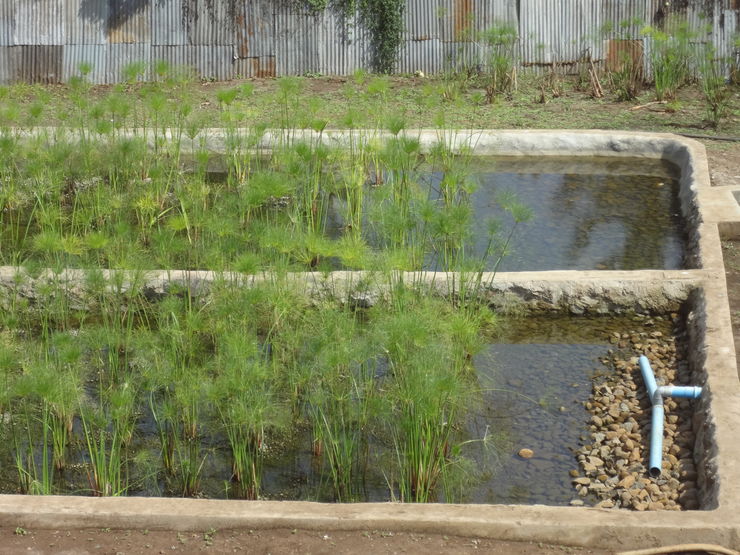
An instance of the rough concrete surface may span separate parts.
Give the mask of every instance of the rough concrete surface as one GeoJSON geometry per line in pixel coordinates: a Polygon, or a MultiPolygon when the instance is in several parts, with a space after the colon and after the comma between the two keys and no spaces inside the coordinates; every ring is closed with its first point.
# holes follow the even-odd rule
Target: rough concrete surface
{"type": "MultiPolygon", "coordinates": [[[[733,196],[740,187],[711,187],[705,149],[700,143],[672,135],[597,131],[471,131],[449,132],[442,138],[457,146],[470,146],[476,154],[651,157],[668,159],[680,168],[682,212],[689,226],[688,268],[682,271],[586,272],[523,272],[484,276],[484,290],[492,305],[511,310],[564,310],[572,313],[618,311],[636,307],[644,312],[671,309],[688,302],[694,331],[692,359],[694,375],[704,386],[697,442],[704,459],[696,463],[703,468],[703,510],[678,512],[655,511],[646,513],[585,507],[406,504],[323,504],[304,502],[254,502],[222,500],[0,496],[0,524],[7,526],[42,527],[98,527],[185,530],[216,528],[384,529],[394,531],[434,532],[614,549],[634,549],[666,544],[707,542],[740,549],[740,446],[735,429],[740,421],[740,391],[719,235],[740,227],[740,209],[733,196]]],[[[382,295],[382,283],[373,284],[367,275],[343,272],[322,276],[312,275],[297,276],[311,293],[339,294],[351,301],[372,303],[374,295],[382,295]]],[[[145,277],[153,291],[163,294],[173,281],[207,286],[211,280],[224,278],[204,272],[156,272],[145,277]]],[[[411,281],[424,282],[447,294],[454,286],[452,276],[426,272],[403,276],[411,281]]],[[[409,132],[427,146],[441,138],[438,131],[409,132]]],[[[14,267],[0,269],[0,289],[13,286],[14,267]]],[[[347,141],[347,132],[326,132],[322,139],[340,144],[347,141]]],[[[208,133],[209,147],[217,151],[224,140],[217,130],[208,133]]],[[[33,284],[25,284],[24,294],[33,295],[33,284]]],[[[274,137],[266,137],[263,147],[268,149],[274,137]]]]}

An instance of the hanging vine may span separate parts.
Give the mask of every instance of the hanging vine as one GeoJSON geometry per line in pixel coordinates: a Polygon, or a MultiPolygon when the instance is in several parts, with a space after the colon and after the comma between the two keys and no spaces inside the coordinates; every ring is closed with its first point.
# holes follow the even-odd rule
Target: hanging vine
{"type": "Polygon", "coordinates": [[[370,35],[371,59],[371,65],[373,70],[380,73],[389,73],[393,71],[397,55],[402,41],[403,30],[403,22],[406,0],[303,0],[307,8],[315,13],[330,8],[338,10],[346,16],[357,13],[359,23],[367,29],[370,35]]]}

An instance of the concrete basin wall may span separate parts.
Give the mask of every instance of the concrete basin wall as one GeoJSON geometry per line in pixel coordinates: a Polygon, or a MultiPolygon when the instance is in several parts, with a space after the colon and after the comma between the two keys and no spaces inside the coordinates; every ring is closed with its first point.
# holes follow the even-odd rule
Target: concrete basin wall
{"type": "MultiPolygon", "coordinates": [[[[740,230],[740,209],[729,188],[711,188],[705,150],[700,143],[672,135],[593,131],[407,131],[427,147],[442,138],[455,147],[466,147],[481,155],[529,156],[610,156],[662,158],[680,167],[680,196],[689,238],[686,270],[516,272],[483,275],[481,292],[495,309],[520,312],[561,311],[582,314],[629,311],[652,312],[687,309],[691,346],[690,362],[696,383],[705,386],[695,424],[704,510],[679,512],[638,512],[582,507],[410,504],[324,504],[304,502],[258,502],[217,500],[0,496],[0,523],[9,526],[42,527],[102,527],[192,530],[238,527],[268,527],[353,530],[372,529],[445,533],[618,549],[633,549],[669,543],[711,542],[740,549],[740,442],[735,431],[740,422],[740,392],[720,242],[720,231],[740,230]]],[[[442,294],[454,294],[459,275],[425,272],[381,276],[357,272],[337,272],[329,274],[296,274],[291,277],[312,295],[331,295],[366,306],[376,301],[393,278],[423,284],[442,294]]],[[[174,283],[188,285],[196,292],[205,292],[214,280],[228,279],[247,285],[271,276],[246,276],[170,270],[143,275],[152,294],[165,294],[174,283]]],[[[84,304],[80,271],[70,270],[58,275],[46,274],[24,283],[21,293],[32,298],[37,280],[63,280],[74,299],[84,304]]],[[[0,299],[19,288],[13,278],[18,268],[0,268],[0,299]]],[[[223,152],[223,131],[206,130],[208,148],[223,152]]],[[[320,139],[335,144],[347,144],[348,132],[325,132],[320,139]]],[[[261,148],[268,149],[283,137],[276,133],[266,135],[261,148]]]]}

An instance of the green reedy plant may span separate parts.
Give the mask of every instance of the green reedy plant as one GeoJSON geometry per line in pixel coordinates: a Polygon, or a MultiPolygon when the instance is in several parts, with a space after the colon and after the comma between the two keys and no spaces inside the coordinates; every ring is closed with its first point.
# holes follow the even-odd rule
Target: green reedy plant
{"type": "Polygon", "coordinates": [[[515,55],[517,43],[519,38],[516,26],[503,22],[499,22],[483,32],[481,36],[481,40],[488,50],[484,72],[484,81],[487,101],[491,103],[501,94],[508,94],[514,90],[516,85],[516,59],[515,55]]]}
{"type": "Polygon", "coordinates": [[[643,66],[644,62],[642,41],[635,39],[637,33],[636,29],[643,25],[643,21],[637,18],[621,20],[617,27],[611,22],[605,23],[598,31],[604,41],[609,40],[615,49],[616,59],[606,65],[607,77],[611,90],[616,94],[618,101],[626,101],[636,99],[644,84],[643,73],[643,66]],[[614,35],[618,36],[615,40],[614,35]]]}
{"type": "Polygon", "coordinates": [[[618,65],[610,71],[608,75],[612,90],[615,92],[618,100],[623,101],[633,100],[637,97],[643,85],[643,78],[642,59],[636,60],[631,51],[620,51],[618,65]]]}
{"type": "MultiPolygon", "coordinates": [[[[294,145],[295,162],[289,170],[292,178],[288,183],[297,183],[296,190],[297,197],[296,208],[300,207],[296,217],[300,219],[309,233],[324,233],[326,229],[326,221],[329,205],[329,193],[325,182],[330,179],[328,168],[335,156],[334,152],[320,141],[310,143],[298,143],[294,145]]],[[[291,191],[287,190],[282,194],[272,195],[273,199],[279,199],[291,191]]]]}
{"type": "Polygon", "coordinates": [[[718,128],[722,118],[726,115],[732,96],[732,91],[726,82],[724,70],[724,61],[717,58],[715,50],[712,46],[707,46],[699,62],[698,67],[702,91],[707,104],[707,112],[708,118],[714,128],[718,128]]]}
{"type": "Polygon", "coordinates": [[[300,79],[296,77],[285,76],[279,78],[277,84],[277,100],[279,107],[279,118],[277,124],[278,129],[282,129],[281,140],[282,146],[289,145],[295,136],[296,126],[295,116],[299,109],[300,95],[302,87],[302,83],[300,79]]]}
{"type": "Polygon", "coordinates": [[[650,26],[643,29],[643,34],[652,39],[651,58],[656,98],[659,101],[674,99],[678,89],[690,81],[691,77],[691,66],[694,58],[692,45],[692,41],[696,39],[697,34],[685,19],[673,18],[668,18],[664,25],[664,31],[650,26]]]}
{"type": "Polygon", "coordinates": [[[475,402],[475,390],[469,375],[469,360],[481,345],[481,331],[488,320],[471,312],[458,314],[454,308],[442,301],[423,296],[421,292],[399,285],[394,293],[391,306],[379,310],[371,309],[374,329],[381,335],[392,379],[384,388],[389,390],[389,405],[384,416],[386,429],[392,438],[398,473],[396,477],[399,494],[402,501],[423,502],[436,500],[438,486],[452,478],[452,473],[465,467],[461,447],[465,442],[459,439],[459,426],[475,402]]]}
{"type": "Polygon", "coordinates": [[[122,441],[118,429],[115,425],[108,431],[108,416],[104,408],[90,405],[81,406],[81,417],[87,457],[89,461],[88,478],[92,494],[96,496],[117,496],[124,495],[128,487],[124,469],[124,455],[122,441]]]}
{"type": "Polygon", "coordinates": [[[287,422],[287,414],[277,396],[277,385],[269,365],[263,360],[256,338],[239,331],[228,330],[219,335],[216,358],[214,362],[216,377],[210,391],[210,397],[229,442],[232,454],[232,480],[236,483],[239,496],[248,499],[258,499],[260,495],[263,463],[269,436],[282,430],[287,422]]]}
{"type": "Polygon", "coordinates": [[[377,235],[383,246],[395,250],[407,250],[411,256],[411,265],[414,269],[422,263],[423,253],[426,247],[422,229],[418,217],[418,210],[424,196],[419,184],[418,168],[421,162],[420,143],[416,139],[400,136],[389,139],[380,153],[379,160],[385,178],[383,184],[375,188],[372,194],[373,202],[369,209],[369,220],[373,230],[377,235]]]}
{"type": "Polygon", "coordinates": [[[497,198],[498,204],[512,217],[512,223],[507,234],[502,239],[498,233],[498,227],[495,222],[492,222],[493,228],[491,231],[488,245],[486,251],[494,254],[496,261],[492,270],[492,280],[497,272],[505,256],[509,254],[509,249],[511,241],[518,227],[532,218],[532,213],[531,209],[519,201],[514,193],[503,193],[497,198]]]}
{"type": "Polygon", "coordinates": [[[375,419],[377,407],[374,357],[377,347],[361,333],[357,315],[345,309],[328,308],[319,312],[312,328],[317,330],[309,343],[305,355],[307,360],[298,362],[311,367],[312,378],[307,398],[308,416],[313,428],[315,453],[321,455],[329,470],[335,499],[339,501],[356,501],[360,499],[363,481],[368,464],[368,438],[375,419]]]}
{"type": "Polygon", "coordinates": [[[176,416],[169,389],[165,389],[162,391],[158,391],[159,395],[155,395],[155,392],[150,393],[149,400],[149,408],[156,427],[159,440],[159,448],[163,471],[169,476],[174,476],[176,471],[175,462],[175,446],[177,439],[176,416]]]}
{"type": "Polygon", "coordinates": [[[399,472],[398,484],[401,501],[410,502],[427,502],[435,500],[435,492],[445,473],[449,470],[453,452],[455,430],[468,400],[467,386],[455,368],[455,363],[444,350],[429,345],[410,356],[400,366],[392,362],[394,385],[392,395],[394,401],[392,434],[399,472]]]}
{"type": "Polygon", "coordinates": [[[192,496],[198,491],[201,471],[207,456],[202,454],[200,445],[202,422],[207,412],[206,375],[203,365],[204,345],[207,335],[204,331],[207,321],[204,317],[203,307],[196,305],[188,294],[183,300],[171,296],[160,303],[158,319],[158,328],[162,338],[163,357],[153,365],[156,370],[149,376],[150,390],[160,392],[160,403],[157,407],[152,396],[150,405],[160,434],[162,455],[165,466],[173,473],[183,496],[192,496]]]}
{"type": "Polygon", "coordinates": [[[82,392],[80,371],[77,367],[82,353],[74,337],[68,334],[56,334],[51,338],[51,343],[45,354],[43,364],[33,370],[36,393],[41,399],[46,414],[48,410],[48,424],[53,446],[53,460],[55,468],[60,471],[65,468],[67,447],[71,439],[74,419],[78,412],[79,400],[82,392]]]}
{"type": "Polygon", "coordinates": [[[50,495],[54,493],[54,479],[53,450],[50,444],[49,435],[49,422],[50,416],[48,407],[43,407],[38,418],[40,426],[40,440],[34,433],[34,420],[31,414],[32,409],[25,403],[24,410],[23,415],[17,425],[25,430],[13,430],[15,461],[15,467],[18,474],[20,492],[34,495],[50,495]],[[40,460],[37,460],[37,449],[40,450],[40,460]],[[26,431],[25,438],[20,434],[26,431]]]}
{"type": "Polygon", "coordinates": [[[207,454],[202,453],[199,440],[193,440],[187,439],[175,442],[175,458],[176,478],[179,490],[183,497],[191,497],[197,494],[200,488],[200,482],[203,468],[207,459],[207,454]]]}
{"type": "Polygon", "coordinates": [[[18,476],[20,492],[35,495],[48,495],[54,493],[54,483],[55,469],[53,459],[53,447],[51,439],[52,419],[51,407],[48,403],[40,402],[34,377],[27,375],[17,380],[11,394],[9,407],[14,417],[11,419],[15,467],[18,476]]]}

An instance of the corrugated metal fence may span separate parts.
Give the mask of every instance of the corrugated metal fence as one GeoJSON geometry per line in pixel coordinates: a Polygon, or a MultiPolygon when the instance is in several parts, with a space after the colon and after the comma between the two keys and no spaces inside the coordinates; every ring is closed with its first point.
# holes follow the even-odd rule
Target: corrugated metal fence
{"type": "MultiPolygon", "coordinates": [[[[125,79],[123,69],[132,62],[145,62],[149,68],[159,60],[192,67],[201,78],[221,80],[243,77],[262,77],[309,74],[346,75],[359,68],[368,68],[370,57],[368,35],[355,18],[331,9],[316,14],[300,7],[300,0],[0,0],[0,82],[65,82],[78,73],[82,62],[93,68],[88,77],[93,83],[114,83],[125,79]]],[[[396,71],[435,73],[459,63],[481,64],[486,50],[478,40],[479,32],[502,21],[518,28],[520,65],[526,70],[555,66],[567,67],[590,56],[595,61],[605,60],[615,42],[623,39],[642,41],[642,49],[649,53],[650,43],[639,32],[644,24],[659,24],[674,12],[684,14],[696,26],[705,30],[698,42],[711,42],[721,57],[737,56],[734,42],[740,29],[740,0],[507,0],[406,0],[404,40],[396,63],[396,71]]]]}

